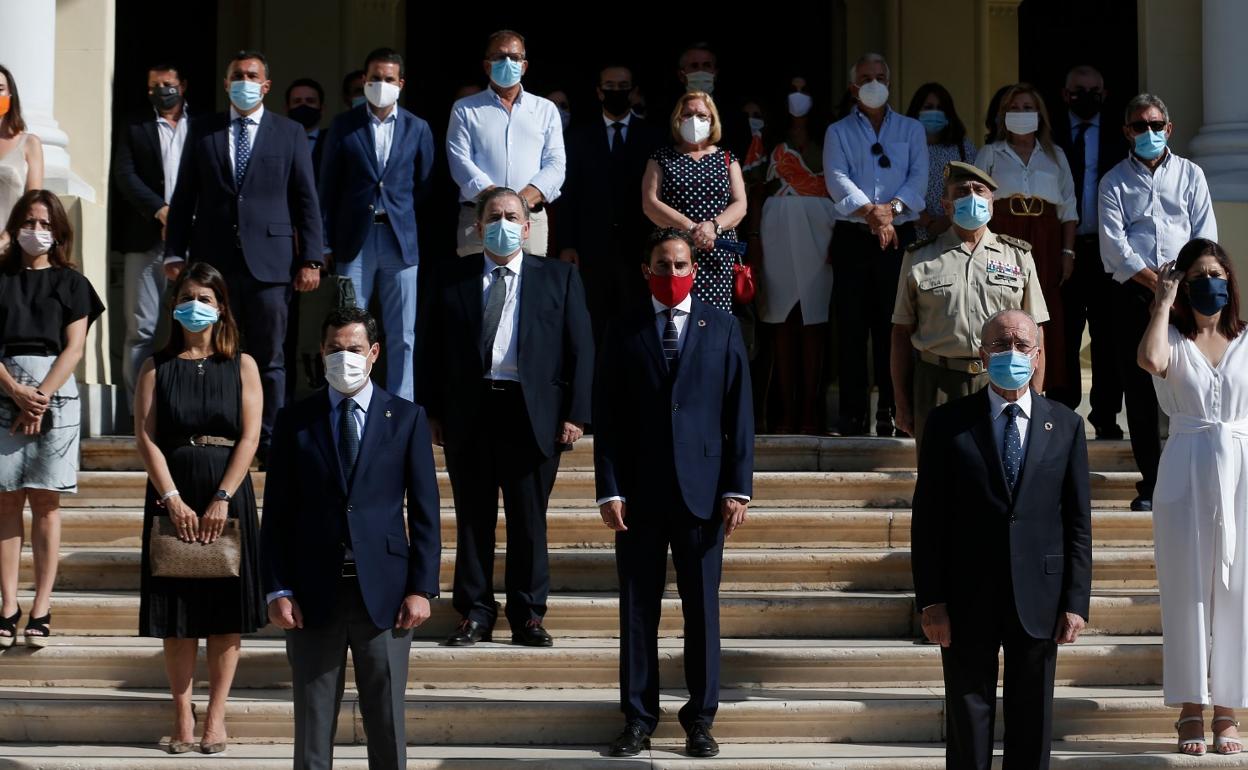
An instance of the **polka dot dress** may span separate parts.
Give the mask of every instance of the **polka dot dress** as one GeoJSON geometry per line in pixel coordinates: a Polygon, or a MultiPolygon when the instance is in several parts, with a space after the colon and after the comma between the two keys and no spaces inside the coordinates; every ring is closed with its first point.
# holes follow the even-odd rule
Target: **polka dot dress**
{"type": "MultiPolygon", "coordinates": [[[[659,195],[661,201],[695,222],[705,222],[721,214],[729,204],[730,196],[729,165],[736,160],[728,150],[720,149],[696,161],[689,155],[670,147],[663,147],[651,157],[658,163],[663,175],[659,195]]],[[[727,312],[732,311],[734,254],[717,249],[709,252],[700,251],[695,255],[698,266],[692,293],[706,303],[727,312]]],[[[737,241],[736,229],[725,229],[718,238],[737,241]]]]}

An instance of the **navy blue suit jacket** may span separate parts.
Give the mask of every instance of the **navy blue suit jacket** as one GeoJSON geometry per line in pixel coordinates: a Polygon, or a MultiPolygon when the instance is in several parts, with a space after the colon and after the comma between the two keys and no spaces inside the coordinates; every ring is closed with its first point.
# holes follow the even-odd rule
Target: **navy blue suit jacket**
{"type": "Polygon", "coordinates": [[[277,416],[265,489],[262,528],[263,585],[265,593],[291,589],[304,615],[305,627],[326,625],[335,609],[346,542],[349,537],[357,566],[359,585],[370,616],[379,629],[393,627],[404,596],[419,592],[433,596],[438,593],[441,548],[438,487],[433,463],[431,436],[423,408],[374,387],[355,472],[350,484],[344,477],[330,422],[333,409],[325,389],[283,409],[277,416]]]}
{"type": "Polygon", "coordinates": [[[992,425],[987,389],[936,408],[928,418],[921,447],[912,516],[912,568],[918,608],[945,602],[952,619],[955,645],[961,628],[974,627],[978,618],[995,624],[994,592],[1011,583],[1021,625],[1033,638],[1053,638],[1062,611],[1088,618],[1091,582],[1091,526],[1089,474],[1083,419],[1063,405],[1032,393],[1032,411],[1028,424],[1026,453],[1016,490],[1009,490],[992,425]]]}
{"type": "MultiPolygon", "coordinates": [[[[521,275],[519,306],[518,359],[521,387],[536,445],[545,457],[552,457],[561,422],[589,423],[593,373],[593,338],[584,292],[579,273],[571,264],[524,254],[521,275]]],[[[447,451],[456,451],[491,429],[485,408],[483,380],[488,370],[482,349],[484,255],[461,258],[447,264],[430,304],[428,330],[420,347],[422,358],[418,368],[421,378],[418,400],[427,408],[431,417],[442,420],[447,451]]]]}
{"type": "Polygon", "coordinates": [[[307,132],[297,123],[266,108],[260,122],[241,190],[236,188],[228,147],[229,112],[192,120],[168,217],[165,254],[209,263],[219,268],[232,265],[234,251],[241,245],[246,267],[256,281],[275,283],[289,282],[301,260],[320,260],[322,252],[321,220],[307,132]]]}
{"type": "Polygon", "coordinates": [[[336,263],[347,262],[356,258],[373,223],[374,208],[379,198],[402,250],[404,262],[410,265],[419,263],[417,236],[416,206],[427,197],[430,187],[434,156],[432,133],[426,121],[396,106],[396,122],[390,153],[384,170],[378,166],[369,108],[365,105],[345,112],[335,118],[325,139],[319,186],[324,222],[325,247],[333,251],[336,263]]]}
{"type": "MultiPolygon", "coordinates": [[[[125,252],[147,251],[162,242],[161,224],[155,217],[156,212],[166,205],[164,170],[159,131],[155,112],[148,108],[116,128],[114,132],[114,151],[111,174],[114,190],[122,202],[111,206],[111,248],[125,252]]],[[[185,104],[183,120],[191,120],[192,116],[185,104]]]]}
{"type": "Polygon", "coordinates": [[[737,320],[731,315],[694,298],[683,331],[683,349],[673,373],[664,358],[652,304],[607,329],[597,368],[594,392],[594,449],[597,499],[622,496],[630,510],[668,512],[681,502],[692,515],[708,520],[717,514],[719,498],[728,493],[752,494],[754,428],[749,363],[737,320]],[[669,488],[654,482],[657,469],[673,468],[681,500],[668,500],[669,488]]]}

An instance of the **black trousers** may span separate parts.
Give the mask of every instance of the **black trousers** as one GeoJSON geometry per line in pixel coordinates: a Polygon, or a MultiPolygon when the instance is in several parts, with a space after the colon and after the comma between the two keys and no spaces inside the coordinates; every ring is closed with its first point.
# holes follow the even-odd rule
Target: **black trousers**
{"type": "Polygon", "coordinates": [[[1142,479],[1136,486],[1140,496],[1150,500],[1156,483],[1161,451],[1159,420],[1159,406],[1151,376],[1137,364],[1137,349],[1149,322],[1153,293],[1133,280],[1116,286],[1114,309],[1115,335],[1118,369],[1124,392],[1128,427],[1133,454],[1142,479]]]}
{"type": "Polygon", "coordinates": [[[546,522],[547,506],[559,467],[559,452],[547,459],[536,447],[519,383],[512,389],[494,391],[484,386],[481,427],[467,443],[445,454],[455,504],[457,544],[452,601],[457,613],[490,628],[497,619],[498,605],[494,598],[495,531],[498,515],[498,496],[501,487],[506,520],[506,563],[505,570],[506,616],[513,630],[521,628],[531,620],[541,621],[546,612],[550,585],[546,522]]]}
{"type": "Polygon", "coordinates": [[[867,423],[870,402],[867,353],[867,345],[870,338],[871,363],[878,392],[877,412],[891,414],[894,404],[890,367],[892,316],[903,251],[914,239],[913,225],[908,223],[897,228],[900,247],[880,250],[878,238],[862,224],[841,221],[836,224],[830,248],[835,277],[833,295],[838,341],[839,410],[842,425],[867,423]]]}
{"type": "Polygon", "coordinates": [[[947,770],[990,770],[992,765],[993,737],[997,702],[996,691],[999,672],[998,653],[1004,647],[1003,710],[1005,720],[1003,770],[1048,770],[1052,729],[1052,706],[1057,647],[1053,639],[1035,639],[1022,628],[1012,596],[1012,585],[1007,576],[997,593],[999,598],[988,606],[967,607],[962,613],[951,607],[952,644],[941,650],[946,693],[947,770]]]}
{"type": "Polygon", "coordinates": [[[1075,246],[1077,254],[1073,276],[1063,286],[1061,292],[1065,321],[1066,368],[1073,386],[1068,389],[1052,389],[1046,394],[1073,409],[1082,401],[1080,349],[1085,322],[1089,328],[1092,382],[1089,398],[1091,409],[1089,419],[1095,428],[1101,429],[1116,425],[1118,415],[1122,408],[1123,390],[1118,371],[1113,333],[1113,296],[1117,284],[1105,270],[1101,260],[1099,244],[1095,235],[1078,236],[1075,246]]]}
{"type": "Polygon", "coordinates": [[[260,447],[266,450],[271,442],[271,435],[277,412],[285,404],[286,390],[285,349],[289,312],[293,289],[291,282],[278,284],[256,281],[242,262],[242,255],[238,253],[236,266],[223,270],[229,293],[229,306],[241,333],[243,349],[255,359],[259,371],[264,399],[261,423],[260,447]]]}
{"type": "MultiPolygon", "coordinates": [[[[660,668],[658,654],[658,639],[662,598],[666,583],[667,552],[670,544],[684,620],[684,673],[690,697],[679,713],[680,724],[687,732],[695,723],[711,728],[718,707],[720,662],[719,588],[721,579],[724,532],[722,517],[715,510],[709,520],[696,518],[678,501],[670,511],[626,510],[627,531],[616,532],[616,561],[620,587],[620,655],[621,709],[627,721],[640,720],[652,733],[659,721],[660,668]]],[[[679,501],[679,493],[674,489],[672,499],[679,501]]]]}

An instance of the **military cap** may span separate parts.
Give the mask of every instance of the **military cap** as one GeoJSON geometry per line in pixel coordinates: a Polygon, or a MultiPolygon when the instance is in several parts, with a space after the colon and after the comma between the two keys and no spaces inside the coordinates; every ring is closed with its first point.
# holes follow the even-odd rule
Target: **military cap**
{"type": "Polygon", "coordinates": [[[946,165],[943,172],[944,181],[945,185],[971,181],[978,181],[986,185],[991,190],[996,190],[998,185],[992,177],[982,170],[970,163],[959,161],[949,161],[946,165]]]}

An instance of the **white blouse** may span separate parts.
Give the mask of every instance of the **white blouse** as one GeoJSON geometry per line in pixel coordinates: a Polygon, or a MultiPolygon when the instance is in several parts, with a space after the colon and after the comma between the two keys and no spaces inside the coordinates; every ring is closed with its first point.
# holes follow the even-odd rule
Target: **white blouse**
{"type": "Polygon", "coordinates": [[[1039,142],[1025,165],[1005,140],[990,143],[982,148],[976,156],[975,165],[990,175],[999,185],[993,196],[998,202],[1016,194],[1032,197],[1038,197],[1056,206],[1059,220],[1063,222],[1079,221],[1074,182],[1065,154],[1056,146],[1052,154],[1045,152],[1039,142]]]}

